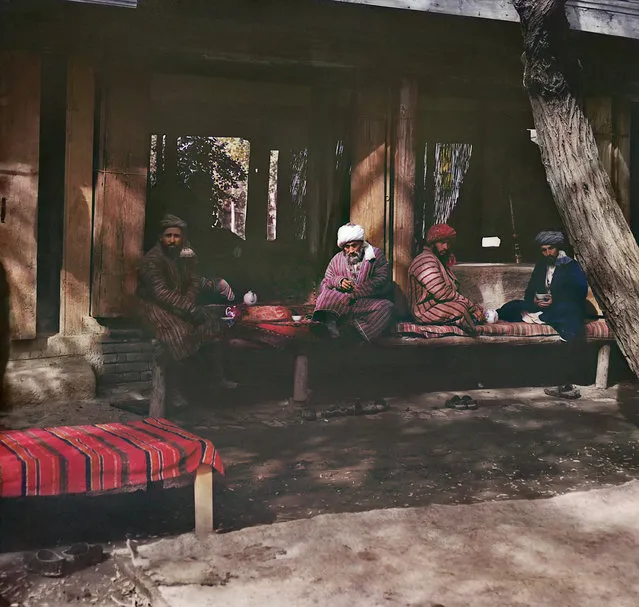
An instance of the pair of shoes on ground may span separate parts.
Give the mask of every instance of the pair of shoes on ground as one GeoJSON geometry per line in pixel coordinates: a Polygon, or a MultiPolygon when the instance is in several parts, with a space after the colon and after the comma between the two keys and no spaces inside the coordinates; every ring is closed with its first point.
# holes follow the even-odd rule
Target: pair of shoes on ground
{"type": "Polygon", "coordinates": [[[544,393],[549,396],[562,398],[569,399],[578,399],[582,396],[578,388],[571,384],[564,384],[566,385],[561,385],[554,388],[548,388],[544,389],[544,393]]]}
{"type": "Polygon", "coordinates": [[[464,395],[461,397],[455,395],[446,401],[445,406],[448,408],[458,410],[475,410],[479,407],[477,401],[468,395],[464,395]]]}
{"type": "Polygon", "coordinates": [[[41,549],[25,558],[25,566],[28,571],[49,577],[61,577],[78,570],[100,563],[103,559],[103,551],[101,546],[96,544],[89,544],[85,542],[82,542],[71,545],[68,549],[58,552],[47,549],[41,549]]]}
{"type": "MultiPolygon", "coordinates": [[[[350,404],[345,406],[333,405],[326,409],[319,412],[319,417],[326,419],[334,417],[362,415],[371,415],[383,412],[390,409],[389,404],[383,399],[377,399],[372,401],[363,401],[357,400],[350,404]]],[[[304,408],[301,413],[302,419],[306,421],[315,421],[318,415],[313,408],[304,408]]]]}

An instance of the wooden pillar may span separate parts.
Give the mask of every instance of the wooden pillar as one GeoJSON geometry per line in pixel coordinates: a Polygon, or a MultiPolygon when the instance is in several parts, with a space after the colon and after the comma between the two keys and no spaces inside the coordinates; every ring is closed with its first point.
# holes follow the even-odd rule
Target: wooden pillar
{"type": "Polygon", "coordinates": [[[355,94],[353,121],[354,125],[351,179],[351,199],[350,220],[364,227],[368,241],[381,248],[385,248],[387,238],[387,211],[389,198],[386,186],[388,146],[387,129],[388,91],[384,88],[379,89],[362,89],[355,94]]]}
{"type": "Polygon", "coordinates": [[[416,149],[416,123],[418,96],[417,83],[405,79],[401,85],[399,93],[399,103],[397,109],[394,154],[394,200],[393,253],[393,278],[402,292],[407,296],[408,286],[408,268],[413,258],[415,237],[414,216],[415,194],[416,149]]]}
{"type": "Polygon", "coordinates": [[[201,465],[197,468],[194,487],[195,525],[195,534],[198,539],[203,539],[212,533],[214,529],[213,488],[213,470],[211,466],[201,465]]]}
{"type": "Polygon", "coordinates": [[[592,126],[602,163],[611,180],[615,195],[625,217],[629,222],[630,218],[630,129],[631,106],[628,100],[609,97],[594,97],[586,99],[586,114],[592,126]]]}
{"type": "Polygon", "coordinates": [[[150,135],[147,122],[148,116],[149,91],[147,74],[115,70],[105,76],[101,104],[100,127],[100,154],[95,196],[93,278],[91,312],[93,317],[120,317],[134,314],[137,306],[136,290],[137,284],[137,272],[143,248],[150,135]]]}
{"type": "Polygon", "coordinates": [[[93,164],[95,77],[92,67],[81,59],[73,58],[68,61],[67,80],[65,190],[63,257],[61,276],[60,333],[67,335],[82,333],[84,317],[90,314],[91,254],[93,215],[93,164]]]}
{"type": "Polygon", "coordinates": [[[0,258],[5,268],[10,290],[11,304],[11,338],[16,339],[30,339],[36,337],[37,232],[40,128],[41,78],[41,61],[39,55],[25,52],[0,51],[0,258]]]}
{"type": "Polygon", "coordinates": [[[278,164],[277,199],[277,218],[276,239],[280,242],[291,242],[294,238],[293,213],[293,204],[291,188],[292,182],[292,149],[288,148],[280,149],[278,164]]]}
{"type": "Polygon", "coordinates": [[[610,357],[611,346],[607,344],[600,347],[598,353],[595,386],[599,389],[607,389],[608,385],[608,380],[610,357]]]}
{"type": "Polygon", "coordinates": [[[255,137],[250,140],[250,149],[248,183],[246,218],[246,231],[247,239],[254,242],[265,241],[267,237],[268,194],[270,159],[270,149],[267,141],[261,137],[255,137]]]}

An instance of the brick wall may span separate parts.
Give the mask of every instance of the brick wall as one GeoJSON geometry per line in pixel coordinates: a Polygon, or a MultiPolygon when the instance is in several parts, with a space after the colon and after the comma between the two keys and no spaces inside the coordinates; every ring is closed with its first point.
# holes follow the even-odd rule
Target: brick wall
{"type": "Polygon", "coordinates": [[[103,395],[115,390],[128,389],[146,393],[150,388],[151,375],[152,347],[150,339],[144,336],[141,331],[133,330],[124,330],[120,331],[111,331],[102,340],[102,364],[96,368],[98,394],[103,395]]]}

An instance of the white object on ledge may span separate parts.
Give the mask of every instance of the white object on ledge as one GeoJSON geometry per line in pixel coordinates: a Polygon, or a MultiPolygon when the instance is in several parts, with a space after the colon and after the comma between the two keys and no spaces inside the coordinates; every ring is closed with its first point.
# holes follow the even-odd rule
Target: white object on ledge
{"type": "Polygon", "coordinates": [[[258,300],[257,295],[252,291],[248,291],[244,294],[243,299],[244,303],[249,306],[254,305],[256,305],[258,300]]]}

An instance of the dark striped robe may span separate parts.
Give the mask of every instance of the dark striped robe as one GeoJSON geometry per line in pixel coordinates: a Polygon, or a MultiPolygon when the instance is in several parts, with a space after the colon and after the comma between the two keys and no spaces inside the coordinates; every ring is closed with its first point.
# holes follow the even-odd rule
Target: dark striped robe
{"type": "Polygon", "coordinates": [[[221,323],[212,313],[206,311],[207,321],[196,326],[193,316],[197,309],[196,300],[203,284],[203,279],[193,272],[188,261],[172,259],[164,253],[159,242],[144,257],[140,271],[138,294],[141,301],[141,311],[146,321],[171,357],[176,360],[182,360],[196,354],[203,342],[218,339],[221,335],[221,323]]]}
{"type": "Polygon", "coordinates": [[[364,259],[362,263],[353,293],[343,293],[337,289],[343,277],[353,279],[347,259],[343,252],[337,253],[330,262],[320,287],[320,292],[316,303],[315,312],[331,312],[344,321],[354,324],[366,340],[374,339],[384,331],[390,322],[394,305],[388,298],[391,292],[391,284],[389,276],[389,265],[382,250],[373,247],[375,257],[370,260],[364,259]]]}
{"type": "Polygon", "coordinates": [[[484,312],[482,308],[474,304],[458,292],[458,283],[451,269],[444,266],[432,250],[425,248],[423,252],[414,259],[409,269],[409,300],[413,317],[422,324],[448,325],[455,325],[467,331],[473,332],[475,325],[482,321],[484,312]]]}

